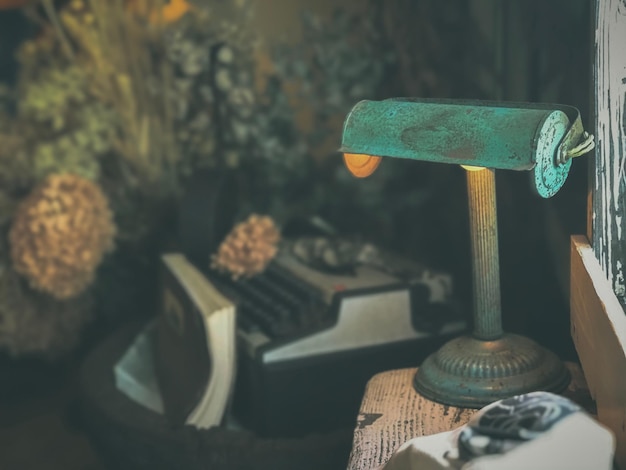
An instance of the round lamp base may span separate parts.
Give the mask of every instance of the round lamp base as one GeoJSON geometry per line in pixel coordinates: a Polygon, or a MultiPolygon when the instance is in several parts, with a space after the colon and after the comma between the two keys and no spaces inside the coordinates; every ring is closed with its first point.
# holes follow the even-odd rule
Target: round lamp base
{"type": "Polygon", "coordinates": [[[457,338],[450,341],[424,361],[414,378],[414,386],[418,393],[429,399],[440,403],[459,407],[480,408],[499,399],[538,390],[558,393],[566,388],[570,380],[569,372],[557,356],[528,338],[511,334],[504,334],[501,338],[491,341],[483,341],[467,336],[457,338]]]}

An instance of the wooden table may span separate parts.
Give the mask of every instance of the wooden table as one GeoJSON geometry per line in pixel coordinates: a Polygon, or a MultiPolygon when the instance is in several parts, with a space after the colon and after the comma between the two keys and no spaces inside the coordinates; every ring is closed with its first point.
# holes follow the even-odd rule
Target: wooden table
{"type": "MultiPolygon", "coordinates": [[[[353,445],[347,470],[370,470],[386,462],[391,456],[393,451],[409,439],[451,430],[466,423],[477,410],[438,404],[419,395],[414,389],[412,384],[417,368],[387,371],[376,375],[368,382],[358,417],[353,439],[353,445]]],[[[572,379],[568,388],[563,394],[593,413],[593,403],[589,394],[582,371],[577,364],[567,363],[572,379]]]]}

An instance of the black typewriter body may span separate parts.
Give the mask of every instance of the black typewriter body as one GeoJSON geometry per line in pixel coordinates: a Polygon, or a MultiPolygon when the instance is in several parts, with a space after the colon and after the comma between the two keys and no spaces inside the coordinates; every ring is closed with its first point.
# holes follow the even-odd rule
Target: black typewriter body
{"type": "Polygon", "coordinates": [[[264,273],[250,279],[238,280],[207,272],[213,282],[237,303],[238,331],[238,370],[234,404],[236,418],[262,436],[275,437],[292,437],[335,429],[353,427],[366,383],[376,373],[395,368],[414,367],[448,339],[461,333],[466,325],[449,303],[450,279],[421,270],[421,276],[406,279],[372,266],[360,265],[351,273],[330,273],[308,266],[291,254],[289,249],[283,249],[264,273]]]}

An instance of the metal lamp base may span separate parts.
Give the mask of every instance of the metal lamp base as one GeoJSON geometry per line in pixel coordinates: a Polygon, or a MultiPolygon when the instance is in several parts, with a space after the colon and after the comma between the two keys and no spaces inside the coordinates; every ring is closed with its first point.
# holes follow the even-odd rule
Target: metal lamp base
{"type": "Polygon", "coordinates": [[[569,385],[570,374],[557,356],[528,338],[511,334],[504,334],[501,338],[491,341],[483,341],[467,336],[457,338],[448,342],[438,351],[427,358],[417,372],[414,379],[414,387],[420,394],[429,399],[443,404],[468,408],[480,408],[497,400],[524,393],[541,390],[559,393],[569,385]]]}

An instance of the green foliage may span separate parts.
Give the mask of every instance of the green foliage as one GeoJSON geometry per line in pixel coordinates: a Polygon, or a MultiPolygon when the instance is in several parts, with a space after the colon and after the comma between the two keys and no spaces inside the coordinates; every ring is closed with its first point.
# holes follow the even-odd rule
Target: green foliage
{"type": "Polygon", "coordinates": [[[54,132],[65,130],[68,125],[75,106],[84,104],[88,100],[86,75],[79,65],[75,65],[60,69],[52,67],[42,70],[37,80],[24,83],[19,102],[19,115],[24,119],[48,126],[54,132]]]}
{"type": "MultiPolygon", "coordinates": [[[[351,179],[336,179],[345,171],[339,153],[341,122],[355,103],[363,99],[374,99],[382,97],[386,77],[394,62],[393,54],[383,46],[377,33],[372,15],[365,13],[350,13],[339,8],[330,20],[323,20],[309,13],[302,15],[303,36],[301,42],[277,44],[272,51],[272,62],[276,70],[262,96],[250,132],[251,138],[241,167],[242,173],[250,175],[246,190],[251,193],[246,199],[254,209],[268,213],[281,222],[291,217],[319,214],[327,207],[336,204],[338,191],[345,192],[344,184],[357,190],[364,187],[351,179]],[[311,128],[303,129],[297,122],[298,108],[294,108],[294,101],[301,107],[311,113],[311,128]],[[285,91],[294,88],[296,92],[291,95],[285,91]]],[[[379,203],[382,197],[379,193],[376,198],[379,203]]]]}
{"type": "Polygon", "coordinates": [[[98,102],[93,101],[73,111],[72,121],[76,124],[64,133],[56,135],[52,139],[39,142],[33,147],[33,174],[36,179],[40,179],[51,173],[73,173],[92,180],[98,180],[100,173],[100,158],[112,150],[112,136],[115,114],[98,102]]]}
{"type": "Polygon", "coordinates": [[[26,144],[31,164],[30,172],[34,182],[52,173],[73,173],[96,181],[100,174],[100,158],[112,150],[115,113],[104,104],[96,100],[89,93],[87,76],[84,70],[77,64],[59,68],[52,66],[43,68],[37,79],[23,83],[18,103],[18,119],[29,128],[29,133],[34,139],[26,144]]]}

